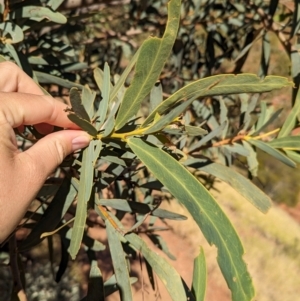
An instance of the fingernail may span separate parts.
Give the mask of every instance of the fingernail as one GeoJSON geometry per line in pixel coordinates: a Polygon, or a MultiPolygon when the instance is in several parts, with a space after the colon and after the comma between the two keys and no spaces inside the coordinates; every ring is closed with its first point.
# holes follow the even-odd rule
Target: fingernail
{"type": "Polygon", "coordinates": [[[82,136],[78,136],[72,140],[72,150],[75,151],[79,149],[83,148],[89,145],[91,139],[90,138],[88,135],[80,135],[82,136]]]}

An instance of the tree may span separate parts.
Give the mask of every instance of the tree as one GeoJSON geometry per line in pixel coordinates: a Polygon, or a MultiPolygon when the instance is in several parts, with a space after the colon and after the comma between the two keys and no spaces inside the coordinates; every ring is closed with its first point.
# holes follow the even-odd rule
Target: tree
{"type": "MultiPolygon", "coordinates": [[[[255,4],[250,3],[234,4],[229,1],[210,1],[200,6],[191,1],[183,1],[184,12],[190,33],[185,43],[176,36],[180,26],[181,0],[171,0],[168,6],[168,17],[162,38],[150,37],[142,44],[121,75],[112,79],[109,65],[105,63],[103,69],[98,68],[86,80],[97,92],[87,86],[64,79],[58,76],[72,77],[68,70],[88,68],[86,64],[78,63],[78,57],[71,58],[72,48],[65,44],[67,26],[60,30],[50,27],[46,33],[39,35],[33,28],[49,25],[45,18],[57,23],[66,23],[65,17],[56,10],[63,1],[46,1],[43,5],[37,1],[38,6],[14,5],[2,7],[3,29],[1,51],[4,59],[12,59],[28,73],[42,84],[53,84],[70,89],[71,107],[67,117],[91,135],[92,139],[89,146],[66,161],[53,176],[57,183],[49,185],[38,194],[42,205],[47,207],[43,213],[29,212],[34,225],[28,225],[28,220],[20,226],[33,228],[27,238],[18,245],[19,252],[23,252],[40,243],[44,238],[56,232],[61,236],[62,252],[68,252],[74,260],[83,242],[91,263],[91,277],[101,277],[101,270],[96,263],[96,254],[105,248],[102,243],[88,237],[86,227],[92,226],[87,216],[90,211],[96,212],[105,224],[115,275],[114,283],[119,291],[122,300],[132,300],[131,280],[126,261],[126,252],[139,252],[164,283],[173,300],[185,300],[188,296],[193,300],[203,300],[205,289],[200,279],[205,279],[205,260],[203,250],[196,260],[192,293],[183,285],[180,275],[162,258],[152,251],[139,236],[139,228],[147,217],[183,219],[181,215],[161,209],[153,192],[165,189],[188,209],[208,242],[218,248],[218,263],[232,294],[232,300],[253,300],[254,288],[243,257],[243,247],[231,223],[205,186],[209,183],[208,175],[229,183],[242,195],[264,213],[271,207],[271,200],[250,181],[230,167],[234,158],[243,157],[251,178],[256,176],[258,166],[256,152],[258,148],[291,167],[295,167],[299,159],[299,137],[289,135],[297,121],[299,106],[295,92],[292,99],[293,109],[281,128],[265,132],[279,115],[280,110],[272,114],[264,101],[260,103],[259,114],[256,113],[259,94],[281,88],[294,86],[287,78],[267,75],[270,60],[269,31],[273,31],[283,44],[293,63],[298,60],[298,54],[285,35],[296,36],[298,31],[297,9],[294,13],[277,1],[255,4]],[[259,75],[240,73],[250,48],[257,39],[262,39],[262,54],[259,75]],[[225,59],[235,58],[234,74],[216,74],[225,59]],[[201,24],[205,49],[202,53],[194,37],[200,33],[192,29],[197,21],[201,24]],[[124,229],[122,219],[127,212],[135,215],[135,223],[131,229],[124,229]],[[241,103],[241,110],[233,119],[230,104],[241,103]],[[134,74],[127,89],[127,80],[134,66],[134,74]],[[168,94],[165,98],[162,89],[164,85],[168,87],[168,94]],[[281,31],[285,20],[289,33],[281,31]],[[175,71],[180,73],[181,78],[172,79],[175,71]],[[107,189],[113,194],[113,198],[107,198],[107,189]],[[188,51],[193,51],[194,59],[187,55],[188,51]],[[254,93],[251,97],[243,93],[254,93]],[[176,91],[170,84],[171,79],[176,91]],[[162,84],[157,83],[160,77],[162,84]]],[[[99,286],[91,286],[87,300],[94,294],[102,301],[107,294],[106,284],[99,280],[99,286]]],[[[30,126],[21,135],[21,140],[29,138],[39,139],[40,135],[30,126]]],[[[298,69],[292,68],[292,75],[297,91],[299,87],[298,69]]],[[[160,1],[150,4],[157,18],[163,17],[155,5],[160,1]]],[[[64,261],[58,273],[63,274],[64,261]]],[[[139,12],[137,8],[129,13],[139,12]]],[[[137,17],[137,23],[142,21],[137,17]]]]}

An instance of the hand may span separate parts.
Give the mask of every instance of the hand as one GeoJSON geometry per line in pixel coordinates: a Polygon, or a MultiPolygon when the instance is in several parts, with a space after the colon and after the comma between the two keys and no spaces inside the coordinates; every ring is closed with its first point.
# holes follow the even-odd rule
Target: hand
{"type": "Polygon", "coordinates": [[[45,96],[35,82],[14,64],[9,62],[0,63],[0,161],[0,243],[12,232],[24,216],[29,205],[49,175],[63,160],[67,155],[78,149],[85,147],[89,144],[90,138],[88,134],[82,131],[68,119],[64,109],[66,109],[66,105],[59,101],[49,96],[45,96]],[[18,149],[15,134],[13,129],[22,127],[24,125],[34,125],[39,132],[44,133],[50,133],[40,140],[27,150],[21,153],[18,149]],[[53,125],[74,130],[64,130],[52,133],[53,125]]]}

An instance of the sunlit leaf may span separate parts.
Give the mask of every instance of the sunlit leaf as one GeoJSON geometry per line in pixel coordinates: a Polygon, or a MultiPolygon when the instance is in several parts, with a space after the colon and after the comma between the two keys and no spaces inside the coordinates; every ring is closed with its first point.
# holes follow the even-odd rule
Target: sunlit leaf
{"type": "Polygon", "coordinates": [[[205,300],[205,296],[207,280],[207,272],[206,261],[203,248],[201,246],[199,254],[194,261],[193,276],[192,288],[192,292],[195,297],[196,301],[203,301],[205,300]]]}
{"type": "Polygon", "coordinates": [[[10,42],[11,43],[17,43],[21,42],[24,38],[24,35],[22,29],[16,24],[14,24],[10,22],[2,22],[4,23],[0,23],[1,36],[5,44],[6,40],[10,42]],[[5,37],[7,38],[5,39],[3,39],[5,37]]]}
{"type": "Polygon", "coordinates": [[[62,14],[54,11],[46,7],[38,6],[34,6],[28,5],[30,6],[23,6],[18,9],[15,9],[11,14],[10,12],[10,17],[11,19],[24,18],[31,18],[35,19],[36,17],[36,21],[39,21],[46,18],[47,19],[56,23],[63,24],[65,24],[67,21],[66,17],[62,14]]]}
{"type": "Polygon", "coordinates": [[[154,110],[163,100],[163,95],[162,86],[160,82],[156,82],[154,86],[151,90],[150,95],[150,106],[149,110],[150,112],[154,110]]]}
{"type": "Polygon", "coordinates": [[[296,166],[295,162],[294,162],[281,152],[271,146],[270,145],[259,140],[249,139],[250,140],[246,140],[253,145],[254,145],[262,150],[275,158],[285,164],[291,167],[295,168],[296,166]]]}
{"type": "Polygon", "coordinates": [[[91,194],[93,183],[94,168],[93,165],[93,150],[94,152],[93,143],[83,150],[82,161],[78,191],[77,201],[77,205],[71,240],[69,252],[72,258],[74,260],[79,250],[83,235],[83,233],[87,216],[87,202],[89,201],[91,194]]]}
{"type": "Polygon", "coordinates": [[[130,86],[126,91],[117,116],[115,126],[117,130],[123,127],[129,119],[136,114],[142,101],[150,92],[160,74],[165,62],[171,51],[177,34],[180,16],[180,0],[171,0],[168,4],[168,20],[165,31],[162,39],[151,37],[142,44],[135,68],[135,74],[130,86]]]}
{"type": "Polygon", "coordinates": [[[153,120],[156,113],[161,115],[170,107],[179,101],[189,99],[192,97],[204,97],[216,95],[222,95],[242,93],[261,93],[289,86],[293,86],[293,83],[286,78],[277,76],[268,76],[263,79],[261,79],[257,76],[253,74],[240,74],[236,75],[230,74],[225,75],[218,75],[198,80],[182,88],[167,99],[151,113],[149,115],[143,123],[142,128],[147,125],[153,120]]]}
{"type": "Polygon", "coordinates": [[[129,274],[126,261],[125,256],[121,242],[119,239],[119,234],[116,230],[107,218],[105,221],[107,233],[108,241],[114,269],[120,293],[121,300],[128,300],[128,301],[132,300],[131,283],[130,285],[129,274]]]}
{"type": "Polygon", "coordinates": [[[107,63],[105,63],[104,68],[103,78],[102,95],[102,99],[100,102],[99,107],[97,111],[96,116],[98,117],[97,128],[99,130],[104,122],[107,114],[109,101],[110,89],[111,82],[110,81],[110,69],[107,63]]]}
{"type": "Polygon", "coordinates": [[[296,96],[296,100],[294,105],[288,116],[287,116],[283,125],[278,135],[278,138],[286,136],[292,131],[295,125],[297,120],[297,116],[299,115],[300,111],[300,93],[298,89],[298,92],[296,96]]]}
{"type": "Polygon", "coordinates": [[[227,183],[261,211],[265,213],[269,210],[272,205],[271,199],[262,191],[248,179],[241,175],[233,169],[226,166],[220,164],[199,159],[189,159],[183,163],[184,165],[201,170],[218,178],[223,181],[227,183]]]}
{"type": "Polygon", "coordinates": [[[171,108],[173,109],[167,114],[165,116],[159,117],[157,121],[154,120],[153,124],[147,129],[144,132],[144,134],[154,133],[159,131],[165,127],[169,124],[185,110],[195,99],[196,98],[191,98],[191,99],[187,101],[182,103],[175,108],[171,108]]]}
{"type": "Polygon", "coordinates": [[[293,150],[300,150],[300,136],[288,136],[286,137],[278,138],[268,142],[268,145],[273,146],[271,147],[277,148],[293,150]]]}
{"type": "Polygon", "coordinates": [[[93,118],[94,114],[94,103],[96,95],[96,92],[92,91],[87,85],[83,87],[82,94],[82,103],[89,117],[89,121],[90,120],[93,118]]]}
{"type": "Polygon", "coordinates": [[[160,279],[165,286],[167,290],[173,301],[179,301],[186,300],[186,295],[179,275],[175,269],[162,257],[156,253],[152,251],[142,239],[134,233],[129,233],[131,234],[126,234],[126,238],[135,249],[142,253],[144,257],[149,264],[152,268],[155,273],[160,279]]]}
{"type": "Polygon", "coordinates": [[[127,141],[130,147],[138,157],[163,185],[167,187],[171,194],[188,209],[209,243],[215,245],[218,249],[218,255],[217,260],[226,281],[232,293],[232,298],[234,301],[251,300],[254,296],[254,290],[252,284],[251,278],[247,270],[247,267],[242,257],[244,252],[241,242],[229,220],[211,195],[201,183],[184,167],[172,157],[161,149],[149,144],[138,138],[129,138],[127,141]]]}
{"type": "Polygon", "coordinates": [[[34,71],[34,73],[38,80],[40,84],[56,84],[63,87],[70,89],[74,87],[76,87],[80,89],[83,89],[83,86],[79,84],[75,83],[72,82],[65,79],[63,79],[53,75],[38,71],[34,71]]]}
{"type": "Polygon", "coordinates": [[[118,81],[115,84],[111,89],[110,97],[110,101],[113,101],[114,99],[117,95],[121,88],[124,84],[126,80],[127,77],[131,71],[136,62],[138,58],[139,54],[141,48],[139,48],[134,55],[126,67],[118,81]]]}

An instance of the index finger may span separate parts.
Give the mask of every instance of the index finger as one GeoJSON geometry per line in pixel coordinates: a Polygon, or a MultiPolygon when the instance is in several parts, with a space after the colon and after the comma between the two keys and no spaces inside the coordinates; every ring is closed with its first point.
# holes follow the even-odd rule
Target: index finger
{"type": "Polygon", "coordinates": [[[0,124],[9,123],[11,127],[15,128],[24,125],[33,125],[42,123],[46,123],[66,128],[79,129],[76,125],[69,120],[65,111],[68,106],[50,96],[11,92],[11,93],[0,92],[0,124]]]}
{"type": "Polygon", "coordinates": [[[1,62],[0,65],[1,78],[0,79],[0,91],[5,92],[18,92],[42,95],[44,94],[36,83],[22,70],[15,64],[7,61],[8,62],[1,62]]]}

